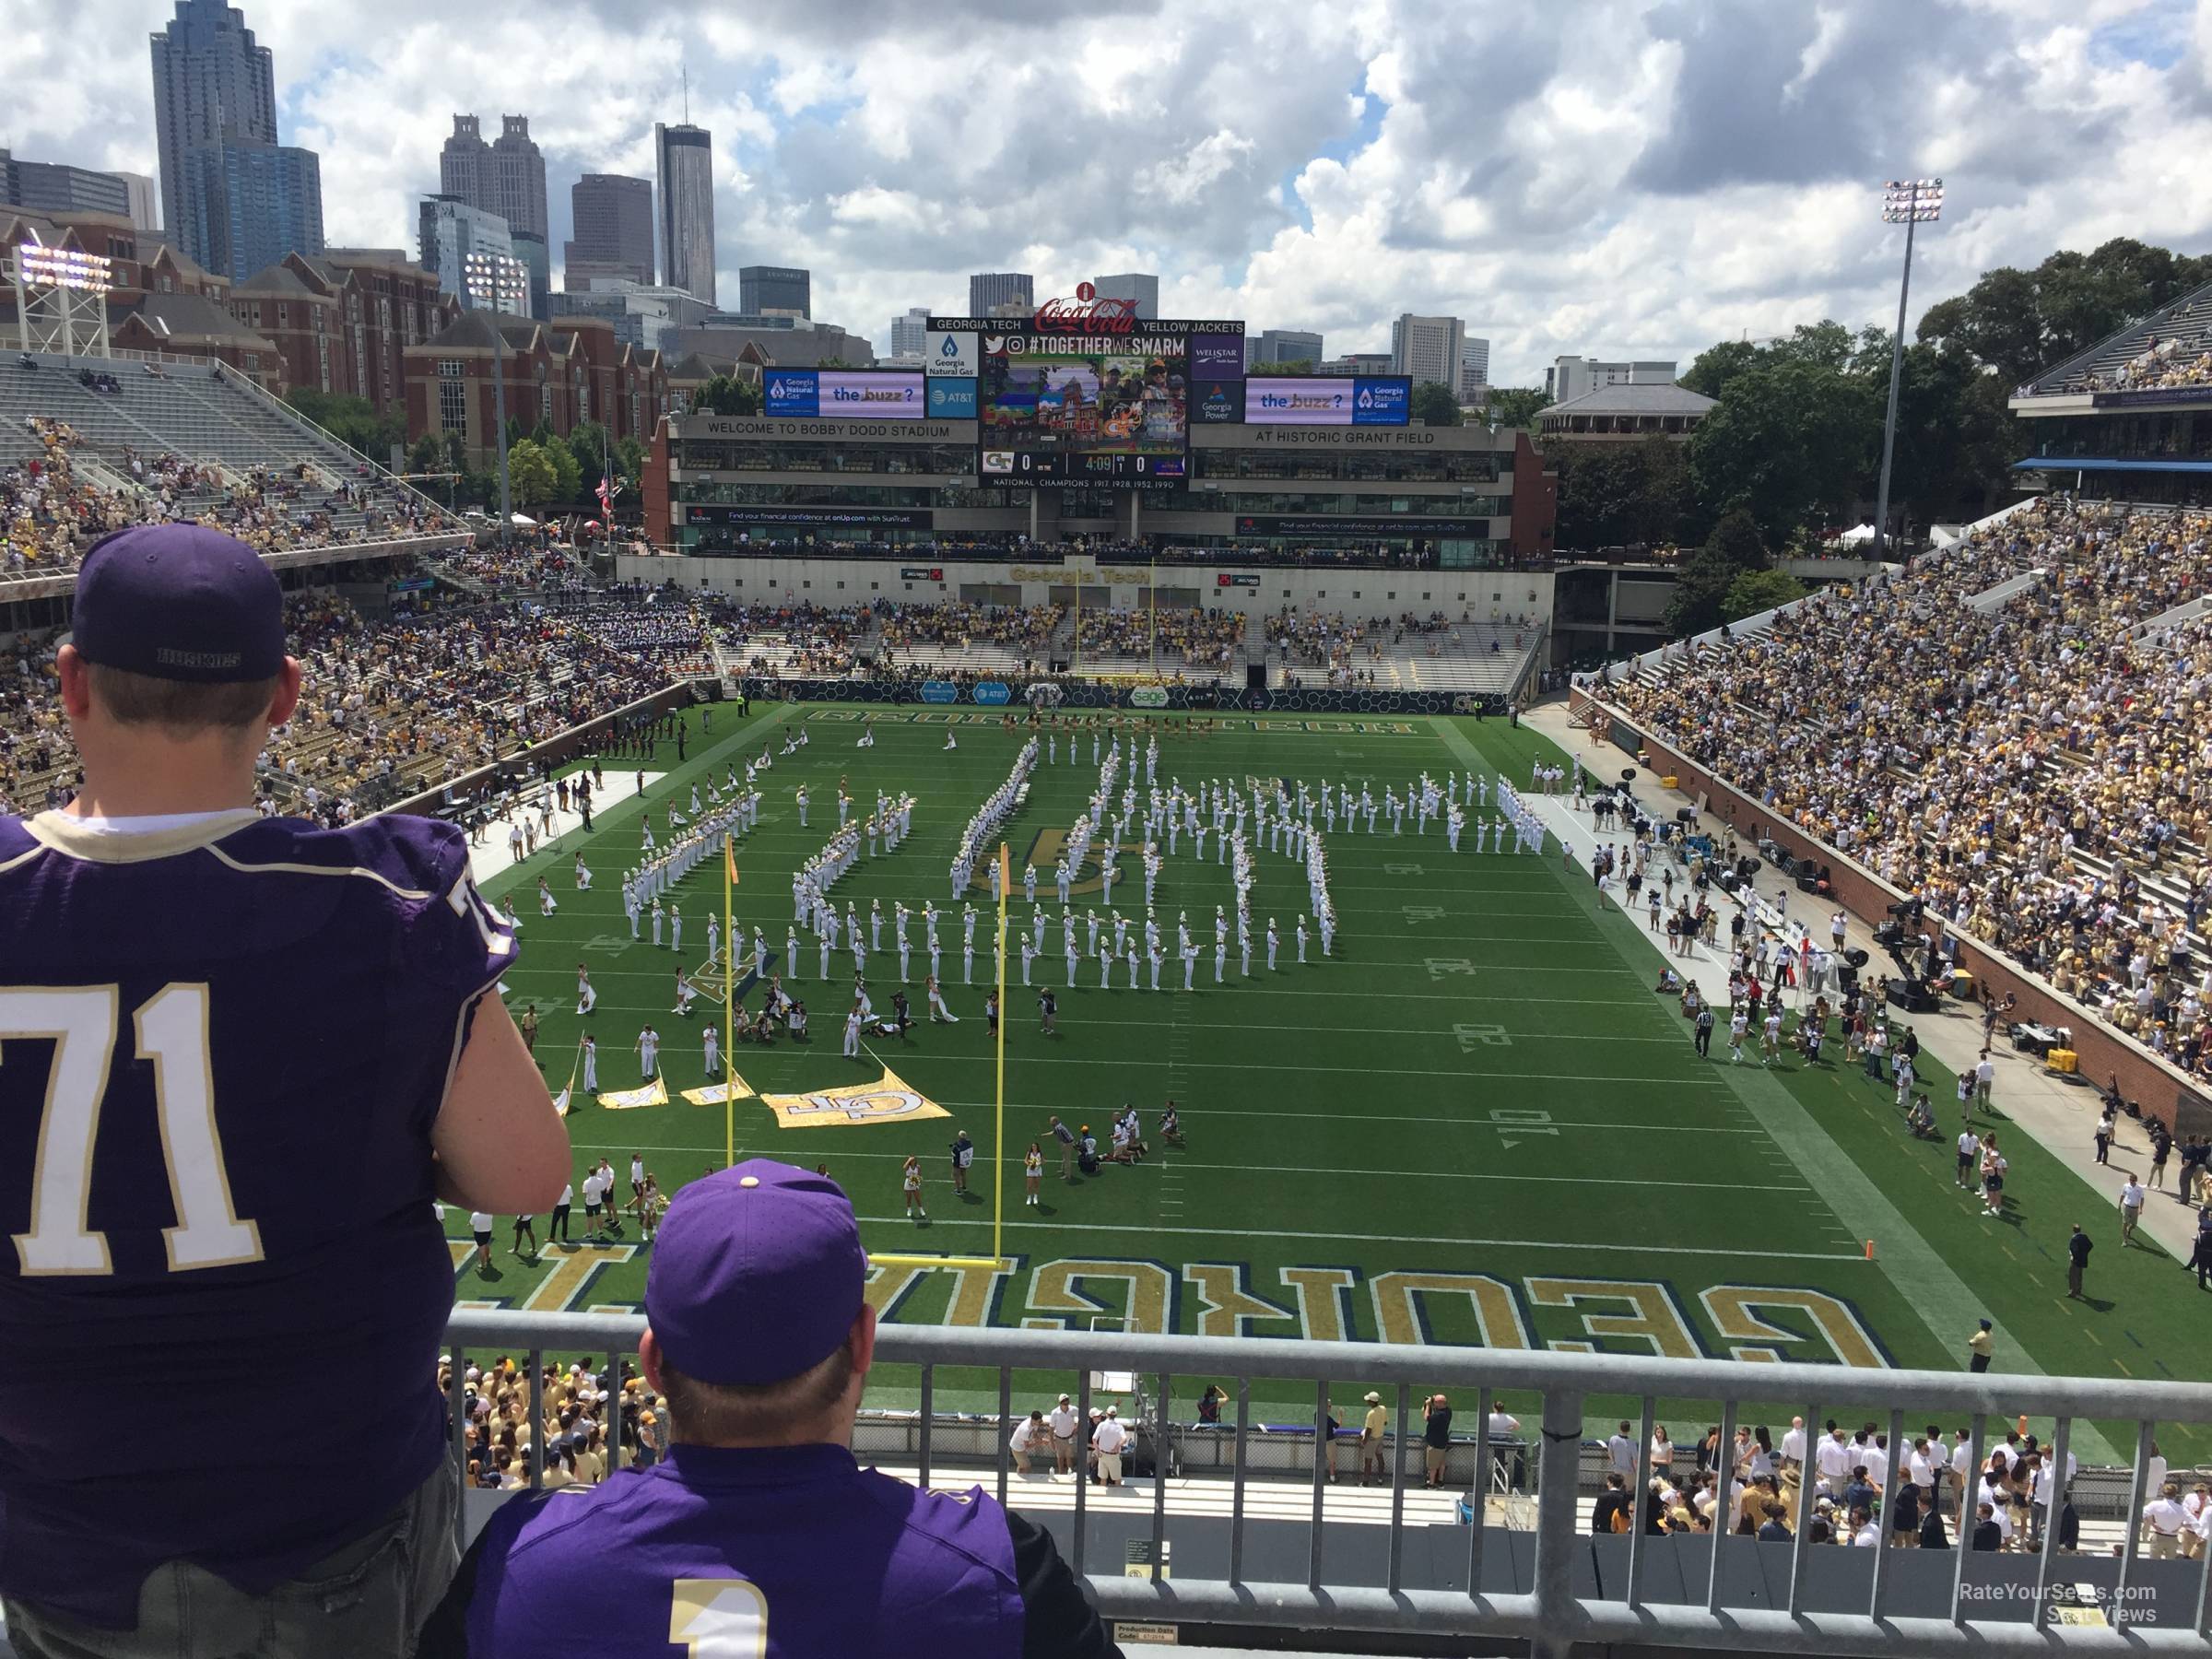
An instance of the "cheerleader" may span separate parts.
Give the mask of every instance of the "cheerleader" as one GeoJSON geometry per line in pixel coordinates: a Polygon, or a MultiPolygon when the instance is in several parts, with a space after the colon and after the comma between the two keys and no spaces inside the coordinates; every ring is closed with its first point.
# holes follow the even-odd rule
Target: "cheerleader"
{"type": "Polygon", "coordinates": [[[542,876],[537,878],[537,888],[541,912],[541,916],[550,917],[557,909],[557,904],[551,892],[547,878],[542,876]]]}
{"type": "Polygon", "coordinates": [[[589,890],[593,882],[591,873],[580,852],[575,861],[574,871],[576,886],[579,891],[589,890]]]}
{"type": "Polygon", "coordinates": [[[1043,1159],[1040,1145],[1032,1140],[1024,1155],[1025,1206],[1041,1208],[1041,1185],[1043,1159]]]}
{"type": "Polygon", "coordinates": [[[677,1002],[674,1011],[680,1017],[688,1017],[691,1006],[698,994],[686,976],[680,971],[676,977],[676,989],[677,1002]]]}
{"type": "Polygon", "coordinates": [[[919,1218],[926,1219],[926,1211],[922,1203],[922,1177],[919,1158],[910,1155],[904,1161],[902,1179],[906,1217],[910,1219],[919,1218]]]}

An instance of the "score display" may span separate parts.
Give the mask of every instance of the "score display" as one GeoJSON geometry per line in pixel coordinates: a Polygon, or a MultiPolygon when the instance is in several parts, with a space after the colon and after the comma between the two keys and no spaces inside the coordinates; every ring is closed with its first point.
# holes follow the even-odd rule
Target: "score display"
{"type": "Polygon", "coordinates": [[[1038,484],[1118,488],[1176,488],[1188,477],[1189,428],[1199,384],[1241,372],[1242,324],[1139,319],[1132,301],[1097,298],[1085,284],[1074,300],[1049,300],[1029,318],[930,318],[928,338],[936,343],[928,361],[931,395],[960,396],[971,385],[978,429],[978,476],[982,485],[1018,488],[1038,484]]]}
{"type": "Polygon", "coordinates": [[[1182,476],[1187,453],[1188,395],[1187,356],[1182,340],[1134,338],[1098,342],[1098,349],[1064,349],[1058,337],[1006,336],[983,339],[977,405],[982,477],[1015,482],[1083,482],[1131,487],[1182,476]]]}

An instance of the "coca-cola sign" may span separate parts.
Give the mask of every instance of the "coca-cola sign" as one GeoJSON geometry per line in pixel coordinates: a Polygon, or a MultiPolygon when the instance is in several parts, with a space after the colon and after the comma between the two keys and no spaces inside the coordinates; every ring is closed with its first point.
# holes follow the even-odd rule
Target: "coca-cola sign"
{"type": "Polygon", "coordinates": [[[1078,285],[1075,300],[1054,299],[1046,300],[1034,313],[1033,328],[1039,334],[1133,335],[1137,322],[1136,302],[1134,299],[1098,298],[1094,285],[1088,281],[1078,285]]]}

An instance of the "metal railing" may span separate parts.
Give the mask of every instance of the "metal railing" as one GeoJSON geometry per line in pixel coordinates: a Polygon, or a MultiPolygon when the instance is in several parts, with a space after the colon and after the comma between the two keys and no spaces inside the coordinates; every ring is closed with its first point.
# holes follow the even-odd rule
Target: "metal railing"
{"type": "MultiPolygon", "coordinates": [[[[2129,1420],[2137,1426],[2127,1530],[2112,1605],[2124,1609],[2147,1595],[2138,1526],[2155,1425],[2212,1423],[2212,1384],[1929,1372],[1454,1347],[881,1324],[876,1343],[878,1364],[920,1367],[919,1480],[931,1479],[933,1408],[939,1369],[996,1375],[995,1495],[1007,1501],[1014,1371],[1077,1372],[1078,1425],[1088,1424],[1093,1370],[1138,1372],[1163,1425],[1174,1377],[1235,1378],[1233,1484],[1225,1575],[1166,1574],[1168,1455],[1155,1430],[1148,1575],[1088,1574],[1087,1583],[1103,1616],[1116,1619],[1528,1640],[1535,1659],[1560,1659],[1575,1642],[1728,1647],[1797,1653],[1973,1653],[2004,1656],[2067,1653],[2203,1655],[2212,1625],[2212,1548],[2192,1571],[2180,1618],[2162,1604],[2160,1624],[2075,1625],[2061,1618],[2057,1512],[2042,1527],[2029,1618],[1970,1618],[1984,1603],[2019,1607],[2026,1594],[2001,1583],[1993,1565],[2023,1559],[1973,1551],[1956,1539],[1946,1617],[1905,1616],[1886,1606],[1892,1560],[1914,1552],[1875,1548],[1865,1612],[1817,1609],[1807,1597],[1810,1522],[1785,1546],[1719,1535],[1728,1508],[1719,1507],[1709,1560],[1678,1557],[1680,1595],[1652,1594],[1653,1560],[1672,1540],[1629,1533],[1620,1594],[1578,1594],[1577,1577],[1601,1541],[1584,1535],[1577,1476],[1590,1397],[1641,1399],[1638,1501],[1653,1476],[1651,1441],[1658,1400],[1719,1402],[1721,1447],[1730,1445],[1747,1403],[1796,1400],[1808,1426],[1841,1406],[1883,1414],[1898,1466],[1882,1489],[1885,1510],[1901,1477],[1907,1411],[1967,1418],[1972,1466],[1984,1465],[1991,1437],[2021,1414],[2056,1419],[2052,1467],[2064,1468],[2076,1419],[2129,1420]],[[1324,1460],[1314,1458],[1303,1582],[1246,1578],[1248,1436],[1253,1379],[1312,1386],[1315,1430],[1324,1433],[1331,1381],[1395,1390],[1388,1549],[1381,1585],[1331,1582],[1328,1540],[1356,1528],[1324,1525],[1324,1460]],[[1477,1391],[1476,1422],[1487,1425],[1500,1390],[1543,1400],[1535,1486],[1535,1551],[1527,1592],[1487,1592],[1483,1562],[1496,1533],[1480,1500],[1471,1506],[1461,1590],[1407,1584],[1405,1458],[1412,1389],[1477,1391]],[[1723,1592],[1761,1578],[1744,1566],[1787,1549],[1787,1570],[1767,1577],[1771,1594],[1724,1601],[1723,1592]]],[[[612,1375],[644,1327],[638,1316],[456,1311],[449,1323],[455,1445],[463,1442],[465,1357],[525,1353],[534,1421],[542,1423],[542,1354],[606,1352],[612,1375]]],[[[1087,1489],[1078,1461],[1068,1560],[1080,1576],[1088,1566],[1087,1489]]],[[[542,1477],[542,1435],[532,1434],[530,1483],[542,1477]]]]}

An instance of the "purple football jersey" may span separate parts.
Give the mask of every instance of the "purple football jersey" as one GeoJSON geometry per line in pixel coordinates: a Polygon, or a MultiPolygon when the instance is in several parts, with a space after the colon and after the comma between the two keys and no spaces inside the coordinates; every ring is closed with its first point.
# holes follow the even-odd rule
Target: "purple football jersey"
{"type": "Polygon", "coordinates": [[[477,999],[515,959],[512,936],[475,891],[462,832],[435,821],[387,817],[338,831],[246,812],[145,835],[99,834],[55,815],[0,819],[0,1224],[14,1241],[0,1255],[0,1591],[58,1613],[116,1628],[134,1624],[144,1576],[161,1561],[188,1559],[253,1593],[267,1589],[371,1530],[426,1479],[441,1456],[445,1414],[433,1377],[454,1270],[434,1212],[430,1136],[477,999]]]}
{"type": "Polygon", "coordinates": [[[607,1659],[723,1653],[787,1659],[896,1653],[902,1659],[1019,1659],[1026,1619],[1005,1512],[978,1488],[960,1493],[925,1491],[857,1465],[845,1448],[829,1445],[736,1450],[678,1444],[653,1469],[621,1473],[595,1488],[571,1488],[501,1507],[475,1547],[467,1625],[469,1659],[534,1659],[582,1645],[607,1659]],[[584,1631],[576,1623],[580,1591],[593,1608],[584,1631]]]}

